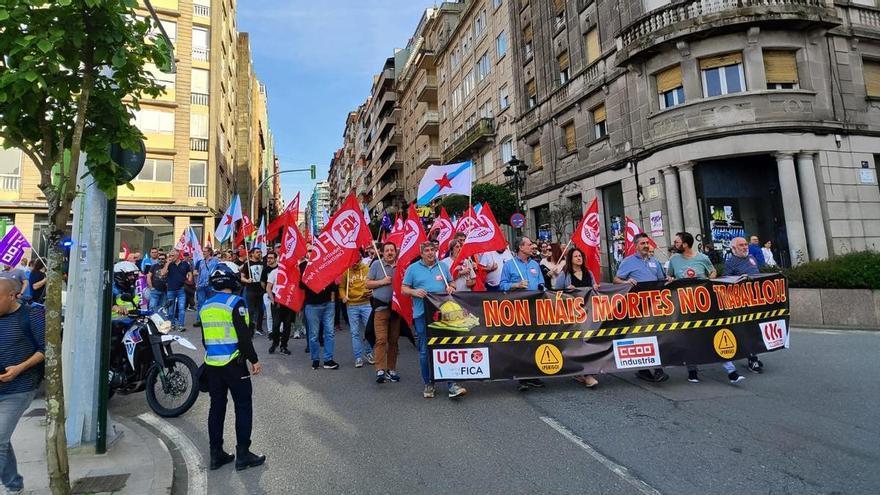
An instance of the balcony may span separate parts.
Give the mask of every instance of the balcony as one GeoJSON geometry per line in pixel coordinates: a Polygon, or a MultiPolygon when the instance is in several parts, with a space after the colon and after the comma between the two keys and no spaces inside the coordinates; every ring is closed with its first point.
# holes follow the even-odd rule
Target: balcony
{"type": "Polygon", "coordinates": [[[701,32],[712,30],[741,30],[743,25],[758,25],[762,23],[788,23],[792,29],[801,29],[810,25],[835,26],[841,23],[833,6],[832,0],[688,0],[679,1],[649,12],[622,29],[617,35],[616,41],[619,52],[617,59],[618,66],[623,66],[658,45],[701,32]]]}
{"type": "Polygon", "coordinates": [[[441,155],[438,146],[431,145],[420,150],[417,156],[417,164],[419,168],[425,168],[430,165],[435,165],[441,163],[441,155]]]}
{"type": "Polygon", "coordinates": [[[880,30],[880,12],[877,8],[860,5],[849,2],[845,8],[841,8],[840,12],[842,13],[845,25],[849,27],[856,35],[867,35],[875,38],[880,30]]]}
{"type": "Polygon", "coordinates": [[[443,163],[453,163],[467,155],[470,152],[493,140],[495,136],[494,118],[481,118],[469,128],[447,148],[443,151],[443,163]]]}
{"type": "Polygon", "coordinates": [[[400,109],[395,109],[388,114],[383,117],[379,117],[379,124],[378,131],[380,135],[385,134],[389,127],[397,124],[400,113],[400,109]]]}
{"type": "Polygon", "coordinates": [[[436,111],[425,111],[418,121],[417,128],[418,134],[421,135],[437,136],[439,131],[439,113],[436,111]]]}
{"type": "Polygon", "coordinates": [[[190,137],[190,147],[191,151],[196,151],[207,152],[209,147],[209,139],[205,138],[190,137]]]}
{"type": "Polygon", "coordinates": [[[382,186],[380,182],[380,188],[377,193],[373,197],[373,201],[382,201],[388,196],[395,193],[402,192],[402,187],[401,189],[400,184],[397,180],[387,182],[382,186]]]}
{"type": "Polygon", "coordinates": [[[415,89],[417,101],[433,103],[437,101],[437,89],[438,89],[436,76],[428,73],[428,72],[424,70],[420,72],[418,81],[416,83],[415,89]]]}
{"type": "Polygon", "coordinates": [[[388,156],[379,166],[377,171],[373,176],[380,180],[386,176],[389,172],[393,172],[400,169],[402,164],[397,151],[395,151],[388,156]]]}
{"type": "Polygon", "coordinates": [[[4,174],[0,174],[0,190],[5,191],[12,191],[16,192],[19,191],[20,183],[20,175],[4,174]]]}
{"type": "Polygon", "coordinates": [[[191,95],[191,104],[196,105],[209,106],[209,95],[204,93],[200,93],[193,92],[191,95]]]}
{"type": "Polygon", "coordinates": [[[210,6],[206,5],[193,4],[193,15],[200,17],[210,18],[210,6]]]}
{"type": "Polygon", "coordinates": [[[192,57],[193,61],[209,62],[210,56],[210,49],[201,47],[192,47],[192,57]]]}
{"type": "Polygon", "coordinates": [[[207,189],[207,185],[199,185],[189,184],[189,198],[206,198],[207,189]]]}

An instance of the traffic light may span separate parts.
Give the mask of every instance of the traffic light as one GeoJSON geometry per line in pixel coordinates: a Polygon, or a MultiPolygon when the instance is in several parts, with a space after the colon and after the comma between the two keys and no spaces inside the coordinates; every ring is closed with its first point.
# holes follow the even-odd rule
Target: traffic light
{"type": "Polygon", "coordinates": [[[315,180],[317,176],[316,169],[316,165],[312,164],[310,167],[311,179],[314,180],[315,180]]]}

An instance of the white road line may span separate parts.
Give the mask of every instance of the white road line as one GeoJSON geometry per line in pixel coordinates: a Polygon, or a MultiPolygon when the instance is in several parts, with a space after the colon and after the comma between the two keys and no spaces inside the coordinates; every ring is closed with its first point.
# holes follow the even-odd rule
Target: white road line
{"type": "Polygon", "coordinates": [[[202,462],[202,457],[198,450],[192,442],[182,431],[151,413],[143,413],[138,416],[138,419],[158,430],[175,444],[179,449],[187,468],[187,475],[188,483],[186,493],[196,495],[207,495],[207,475],[205,467],[202,462]]]}
{"type": "Polygon", "coordinates": [[[588,444],[581,438],[555,419],[550,417],[543,416],[539,418],[567,439],[585,451],[592,457],[633,487],[640,493],[646,495],[660,495],[659,491],[647,483],[633,475],[627,468],[612,461],[588,444]]]}

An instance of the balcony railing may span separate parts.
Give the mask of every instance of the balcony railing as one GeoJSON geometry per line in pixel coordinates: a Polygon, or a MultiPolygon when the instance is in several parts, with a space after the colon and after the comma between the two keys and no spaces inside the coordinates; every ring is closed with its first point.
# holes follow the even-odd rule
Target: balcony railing
{"type": "Polygon", "coordinates": [[[436,102],[437,98],[437,80],[435,75],[431,75],[426,71],[422,71],[415,88],[416,92],[417,101],[424,102],[436,102]]]}
{"type": "Polygon", "coordinates": [[[210,55],[210,49],[201,47],[192,47],[192,57],[194,61],[201,61],[208,62],[210,55]]]}
{"type": "Polygon", "coordinates": [[[448,147],[443,152],[443,163],[451,163],[462,157],[470,151],[482,145],[495,136],[494,118],[481,118],[468,129],[448,147]]]}
{"type": "Polygon", "coordinates": [[[426,135],[436,135],[439,129],[439,121],[440,119],[438,111],[425,111],[418,121],[417,127],[419,134],[426,135]]]}
{"type": "Polygon", "coordinates": [[[200,93],[192,92],[191,95],[191,103],[195,105],[199,105],[208,106],[209,104],[209,95],[204,93],[200,93]]]}
{"type": "Polygon", "coordinates": [[[189,197],[194,198],[206,198],[207,186],[205,185],[199,185],[189,184],[189,197]]]}
{"type": "Polygon", "coordinates": [[[18,191],[20,186],[20,175],[0,174],[0,190],[5,191],[18,191]]]}
{"type": "Polygon", "coordinates": [[[207,152],[209,147],[209,141],[207,138],[203,138],[191,137],[190,140],[190,147],[191,151],[196,151],[207,152]]]}
{"type": "Polygon", "coordinates": [[[205,5],[193,4],[193,15],[203,17],[210,17],[210,6],[205,5]]]}
{"type": "Polygon", "coordinates": [[[437,146],[428,146],[419,151],[417,159],[418,166],[422,168],[426,167],[430,165],[439,164],[441,160],[440,152],[437,146]]]}
{"type": "Polygon", "coordinates": [[[850,3],[846,10],[846,15],[848,23],[854,27],[868,28],[876,30],[880,29],[880,11],[875,8],[850,3]]]}

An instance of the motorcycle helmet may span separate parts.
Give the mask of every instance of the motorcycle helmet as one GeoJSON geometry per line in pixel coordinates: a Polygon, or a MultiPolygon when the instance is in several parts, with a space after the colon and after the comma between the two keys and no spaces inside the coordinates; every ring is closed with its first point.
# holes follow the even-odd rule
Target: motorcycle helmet
{"type": "Polygon", "coordinates": [[[123,293],[133,293],[135,288],[135,284],[139,275],[140,271],[134,263],[127,261],[120,261],[114,265],[113,276],[114,283],[119,290],[123,293]]]}
{"type": "Polygon", "coordinates": [[[235,271],[227,265],[229,264],[225,263],[219,263],[209,277],[209,282],[213,290],[218,291],[229,289],[234,291],[238,289],[240,286],[239,276],[236,269],[235,271]]]}

